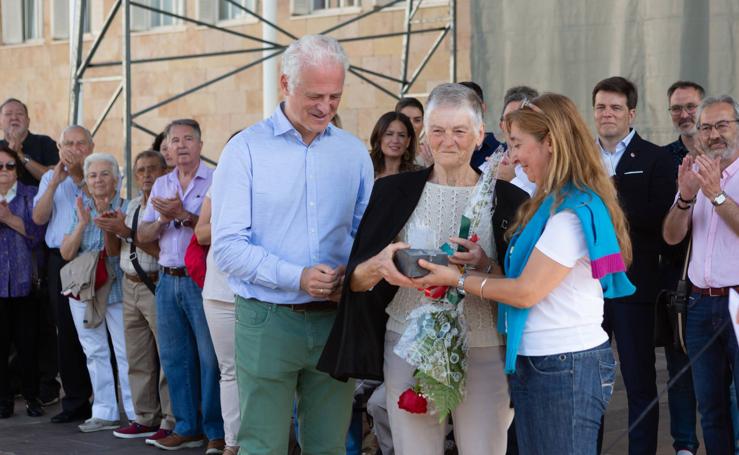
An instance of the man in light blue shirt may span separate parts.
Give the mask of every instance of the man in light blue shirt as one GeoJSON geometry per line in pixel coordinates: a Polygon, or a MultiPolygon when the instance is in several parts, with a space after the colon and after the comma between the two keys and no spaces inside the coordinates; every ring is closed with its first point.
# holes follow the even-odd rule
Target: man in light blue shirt
{"type": "Polygon", "coordinates": [[[60,162],[42,176],[38,193],[34,199],[33,220],[38,225],[48,224],[45,239],[49,252],[47,268],[50,304],[56,313],[57,348],[59,371],[64,389],[64,397],[62,401],[62,412],[52,417],[52,423],[66,423],[89,418],[91,414],[89,399],[93,392],[87,368],[86,359],[75,328],[67,297],[61,295],[60,269],[66,264],[59,251],[64,235],[74,221],[76,199],[80,195],[84,200],[88,198],[84,181],[82,164],[85,158],[93,152],[94,144],[90,132],[82,126],[72,125],[64,130],[59,141],[60,153],[60,162]]]}
{"type": "Polygon", "coordinates": [[[236,296],[236,359],[242,421],[238,439],[244,453],[287,453],[288,427],[293,401],[297,393],[301,448],[305,453],[342,454],[351,411],[353,384],[337,381],[315,367],[334,321],[344,271],[357,227],[368,202],[373,182],[373,167],[366,148],[356,137],[330,124],[340,102],[348,60],[342,48],[332,37],[306,36],[290,45],[283,56],[280,87],[285,99],[271,117],[239,133],[226,145],[214,176],[212,192],[213,211],[212,216],[214,257],[219,268],[229,276],[229,283],[236,296]]]}

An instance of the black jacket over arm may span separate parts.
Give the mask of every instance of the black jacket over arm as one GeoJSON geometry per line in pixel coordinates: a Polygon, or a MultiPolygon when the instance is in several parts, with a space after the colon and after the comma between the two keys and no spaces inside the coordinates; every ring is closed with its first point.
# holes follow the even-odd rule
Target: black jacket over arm
{"type": "Polygon", "coordinates": [[[383,380],[384,341],[387,318],[385,310],[399,288],[381,280],[372,290],[364,292],[351,292],[350,287],[351,277],[356,267],[377,254],[394,241],[416,207],[432,168],[419,171],[398,174],[380,179],[376,181],[367,207],[357,232],[347,266],[343,290],[335,322],[327,340],[317,368],[340,380],[355,378],[383,380]]]}
{"type": "Polygon", "coordinates": [[[616,168],[614,179],[620,202],[629,224],[633,255],[633,261],[627,272],[628,279],[636,286],[636,291],[633,295],[616,300],[623,302],[654,302],[660,289],[659,264],[659,256],[665,249],[665,244],[662,238],[662,225],[676,194],[676,171],[672,156],[668,150],[645,140],[635,133],[616,168]]]}

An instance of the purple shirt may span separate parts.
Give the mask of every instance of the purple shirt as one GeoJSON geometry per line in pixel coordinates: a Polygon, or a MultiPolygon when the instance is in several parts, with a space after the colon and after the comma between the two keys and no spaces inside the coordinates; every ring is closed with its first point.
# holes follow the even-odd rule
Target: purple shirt
{"type": "Polygon", "coordinates": [[[44,226],[38,226],[32,221],[33,199],[37,191],[37,187],[24,185],[18,181],[16,196],[8,205],[11,212],[23,220],[27,238],[5,224],[0,223],[0,297],[4,298],[13,297],[20,297],[29,295],[31,291],[33,267],[32,256],[32,249],[38,245],[43,237],[44,231],[44,226]]]}
{"type": "MultiPolygon", "coordinates": [[[[213,171],[201,160],[196,174],[190,182],[187,188],[183,190],[179,182],[178,169],[158,178],[155,182],[150,193],[150,198],[170,198],[176,195],[182,200],[184,209],[192,214],[199,215],[202,203],[207,193],[211,183],[213,171]]],[[[166,267],[184,267],[184,258],[187,247],[193,234],[193,228],[182,226],[177,229],[171,221],[160,233],[159,242],[160,249],[159,264],[166,267]]],[[[140,222],[155,222],[160,214],[154,208],[153,204],[147,204],[140,222]]]]}

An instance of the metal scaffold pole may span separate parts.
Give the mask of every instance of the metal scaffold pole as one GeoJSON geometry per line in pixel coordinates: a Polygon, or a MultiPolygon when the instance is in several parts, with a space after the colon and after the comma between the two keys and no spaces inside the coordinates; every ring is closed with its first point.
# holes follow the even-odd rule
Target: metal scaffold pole
{"type": "MultiPolygon", "coordinates": [[[[294,41],[299,38],[277,24],[278,0],[264,0],[261,16],[237,0],[216,0],[224,5],[228,4],[263,23],[262,38],[221,26],[218,19],[206,21],[153,6],[141,0],[115,0],[87,52],[83,52],[83,38],[88,10],[93,4],[87,0],[70,0],[70,73],[69,124],[82,123],[82,88],[85,83],[120,81],[94,122],[91,132],[95,137],[116,103],[120,102],[122,110],[122,140],[127,196],[133,196],[132,163],[132,135],[134,129],[156,136],[155,128],[147,128],[139,118],[144,115],[249,69],[264,64],[263,87],[270,94],[263,99],[265,112],[270,112],[276,103],[276,59],[287,47],[277,41],[277,32],[294,41]],[[262,44],[256,48],[242,47],[205,52],[132,58],[131,43],[132,12],[136,9],[168,17],[182,23],[189,23],[262,44]],[[134,112],[132,104],[132,66],[159,62],[250,54],[259,52],[263,55],[172,95],[161,98],[149,106],[139,106],[134,112]],[[121,22],[121,58],[105,61],[93,60],[113,22],[120,12],[121,22]],[[110,68],[113,72],[120,64],[120,73],[105,73],[104,68],[110,68]],[[85,76],[88,70],[97,71],[91,76],[85,76]]],[[[413,26],[414,18],[424,0],[391,0],[382,5],[376,5],[363,12],[323,30],[320,34],[329,34],[399,4],[405,3],[405,20],[401,31],[366,35],[337,37],[342,43],[403,37],[400,78],[392,77],[382,68],[371,69],[355,65],[350,66],[349,73],[383,93],[395,99],[406,95],[450,32],[450,80],[457,81],[456,0],[449,0],[449,17],[438,18],[446,23],[441,27],[413,26]],[[427,52],[416,65],[410,66],[411,36],[436,35],[427,52]]],[[[423,24],[435,21],[423,19],[416,22],[423,24]]],[[[203,156],[204,161],[215,164],[213,160],[203,156]]],[[[98,8],[104,3],[95,3],[98,8]]],[[[218,3],[211,6],[217,9],[218,3]]]]}
{"type": "Polygon", "coordinates": [[[69,48],[70,52],[70,94],[69,105],[68,124],[75,124],[80,123],[81,95],[81,82],[79,77],[77,77],[77,71],[81,64],[82,60],[82,47],[84,28],[83,23],[85,15],[85,9],[88,7],[87,0],[71,0],[70,5],[70,32],[69,48]]]}
{"type": "Polygon", "coordinates": [[[125,165],[126,185],[127,197],[132,198],[132,172],[131,151],[132,145],[131,140],[132,126],[131,93],[131,60],[130,37],[131,25],[130,21],[131,17],[131,9],[130,0],[123,0],[122,19],[122,87],[123,133],[123,147],[125,165]]]}

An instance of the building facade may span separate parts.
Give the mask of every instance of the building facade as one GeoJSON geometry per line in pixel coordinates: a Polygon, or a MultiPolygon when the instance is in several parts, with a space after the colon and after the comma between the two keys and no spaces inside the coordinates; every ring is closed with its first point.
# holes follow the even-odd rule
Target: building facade
{"type": "MultiPolygon", "coordinates": [[[[2,35],[0,59],[4,62],[0,98],[17,97],[28,104],[32,131],[57,137],[68,121],[70,84],[69,11],[70,0],[0,0],[2,35]]],[[[187,117],[196,118],[202,125],[205,156],[217,160],[224,144],[231,134],[263,119],[262,72],[260,64],[137,117],[135,122],[157,133],[172,119],[187,117]]],[[[131,14],[131,52],[133,60],[179,55],[208,53],[261,47],[262,43],[133,6],[131,14]]],[[[131,68],[132,111],[136,112],[258,59],[263,54],[259,52],[223,56],[133,64],[131,68]]],[[[370,11],[382,4],[381,0],[236,0],[261,15],[263,1],[277,1],[276,24],[295,36],[317,33],[370,11]]],[[[349,73],[339,112],[344,128],[367,141],[377,117],[394,107],[396,99],[349,73]]],[[[262,37],[262,23],[225,0],[138,0],[144,4],[255,37],[262,37]]],[[[401,78],[402,35],[343,43],[352,64],[379,73],[401,78]]],[[[91,129],[120,82],[121,65],[112,64],[87,69],[82,90],[81,122],[91,129]]],[[[405,30],[406,2],[402,1],[328,34],[339,39],[401,32],[405,30]]],[[[436,84],[450,80],[450,39],[448,34],[408,92],[423,99],[436,84]]],[[[122,104],[119,98],[95,135],[96,149],[112,153],[122,159],[122,104]]],[[[470,79],[470,65],[469,2],[465,0],[457,4],[457,80],[470,79]]],[[[422,2],[412,21],[412,29],[438,28],[448,24],[450,15],[449,0],[427,0],[422,2]]],[[[89,0],[85,17],[83,47],[85,56],[102,26],[115,0],[89,0]]],[[[122,43],[121,12],[114,19],[93,60],[97,64],[120,62],[122,43]]],[[[409,48],[409,77],[423,59],[439,32],[412,35],[409,48]]],[[[153,137],[135,128],[132,134],[133,154],[149,148],[153,137]]],[[[395,94],[399,93],[400,84],[364,74],[395,94]]],[[[290,38],[278,32],[276,40],[281,45],[289,44],[290,38]]]]}

